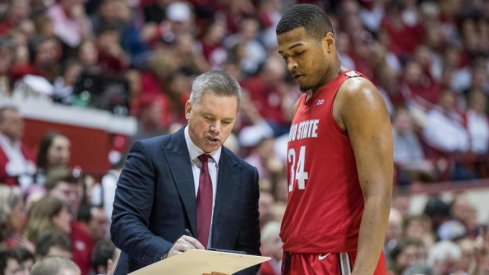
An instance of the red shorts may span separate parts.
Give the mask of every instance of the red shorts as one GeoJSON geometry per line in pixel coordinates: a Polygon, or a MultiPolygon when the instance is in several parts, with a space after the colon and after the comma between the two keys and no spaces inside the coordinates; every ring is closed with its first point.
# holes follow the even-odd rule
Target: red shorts
{"type": "MultiPolygon", "coordinates": [[[[356,251],[352,252],[344,253],[306,254],[297,254],[284,252],[282,263],[282,275],[314,275],[318,274],[327,275],[347,275],[351,274],[356,255],[356,251]],[[289,261],[288,272],[285,270],[287,261],[289,261]]],[[[382,252],[379,259],[374,275],[383,275],[387,274],[384,254],[382,252]]]]}

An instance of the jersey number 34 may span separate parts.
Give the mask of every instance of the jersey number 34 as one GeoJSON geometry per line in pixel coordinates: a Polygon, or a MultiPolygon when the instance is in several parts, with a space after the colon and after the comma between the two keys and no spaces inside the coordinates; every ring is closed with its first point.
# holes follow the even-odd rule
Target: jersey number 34
{"type": "Polygon", "coordinates": [[[288,150],[287,158],[290,169],[289,174],[289,181],[288,192],[292,192],[295,183],[297,180],[297,185],[299,190],[304,190],[306,187],[306,181],[308,178],[308,172],[304,170],[305,160],[306,148],[305,144],[299,148],[299,155],[297,159],[296,149],[292,148],[288,150]]]}

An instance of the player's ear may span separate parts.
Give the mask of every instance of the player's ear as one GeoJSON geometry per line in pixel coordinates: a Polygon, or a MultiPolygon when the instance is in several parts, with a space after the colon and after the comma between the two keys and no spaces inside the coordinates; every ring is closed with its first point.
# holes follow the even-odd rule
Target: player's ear
{"type": "Polygon", "coordinates": [[[329,31],[323,39],[323,46],[324,46],[326,51],[329,53],[333,52],[333,50],[335,46],[335,38],[333,33],[329,31]]]}

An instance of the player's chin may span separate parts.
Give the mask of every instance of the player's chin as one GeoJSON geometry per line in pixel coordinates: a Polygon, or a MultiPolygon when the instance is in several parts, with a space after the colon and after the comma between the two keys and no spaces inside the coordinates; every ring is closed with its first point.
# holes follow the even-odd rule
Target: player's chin
{"type": "Polygon", "coordinates": [[[299,87],[302,92],[306,92],[311,89],[311,85],[305,81],[305,80],[304,76],[301,76],[295,79],[299,87]]]}
{"type": "Polygon", "coordinates": [[[301,92],[305,93],[309,91],[311,88],[311,86],[302,84],[299,84],[299,89],[300,87],[301,92]]]}

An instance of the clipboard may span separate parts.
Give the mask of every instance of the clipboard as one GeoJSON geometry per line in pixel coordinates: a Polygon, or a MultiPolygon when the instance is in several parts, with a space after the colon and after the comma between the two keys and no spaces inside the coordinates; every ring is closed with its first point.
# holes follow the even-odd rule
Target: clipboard
{"type": "Polygon", "coordinates": [[[268,257],[235,253],[197,249],[193,249],[183,253],[155,263],[130,273],[130,275],[151,275],[168,274],[191,275],[201,275],[205,273],[218,272],[230,274],[240,271],[244,269],[267,261],[272,258],[268,257]]]}

